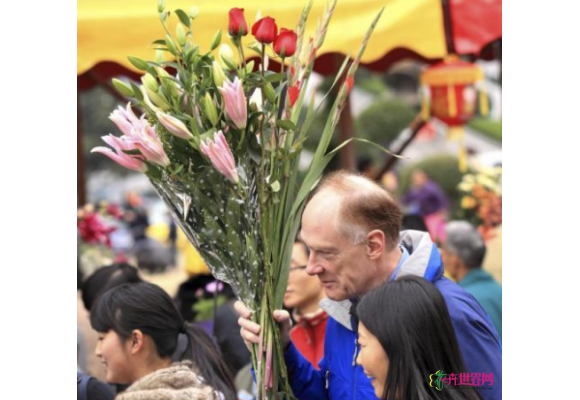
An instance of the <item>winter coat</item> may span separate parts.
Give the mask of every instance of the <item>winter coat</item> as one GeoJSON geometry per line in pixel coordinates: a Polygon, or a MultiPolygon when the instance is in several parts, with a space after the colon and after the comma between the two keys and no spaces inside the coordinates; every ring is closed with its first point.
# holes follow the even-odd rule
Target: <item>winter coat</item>
{"type": "Polygon", "coordinates": [[[157,370],[147,375],[135,382],[124,392],[118,395],[115,399],[118,400],[209,400],[220,399],[219,394],[215,393],[213,388],[203,383],[203,379],[198,376],[191,368],[191,363],[187,362],[173,363],[170,367],[157,370]]]}

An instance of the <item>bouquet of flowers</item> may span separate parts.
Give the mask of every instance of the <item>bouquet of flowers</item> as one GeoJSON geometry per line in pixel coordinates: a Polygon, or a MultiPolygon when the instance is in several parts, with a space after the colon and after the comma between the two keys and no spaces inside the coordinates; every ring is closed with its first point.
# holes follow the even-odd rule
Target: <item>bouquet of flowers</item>
{"type": "Polygon", "coordinates": [[[298,178],[298,161],[315,114],[314,97],[304,99],[317,52],[323,43],[337,0],[331,0],[326,7],[313,38],[305,39],[305,24],[313,2],[304,8],[295,30],[277,27],[275,19],[267,16],[260,19],[249,29],[241,7],[229,10],[229,37],[238,54],[237,61],[230,47],[221,43],[222,33],[217,32],[207,52],[194,43],[192,27],[199,13],[196,7],[188,13],[178,9],[174,13],[179,19],[174,36],[167,26],[170,13],[162,0],[157,11],[167,36],[154,42],[157,56],[153,62],[129,56],[130,63],[144,72],[141,85],[112,80],[118,91],[132,100],[126,107],[115,110],[110,117],[124,134],[120,137],[109,135],[102,138],[110,147],[94,148],[127,168],[145,173],[168,206],[175,220],[205,260],[216,278],[231,285],[238,297],[252,310],[254,321],[261,325],[261,344],[253,347],[252,356],[260,399],[277,397],[278,392],[291,396],[279,333],[271,312],[282,307],[293,243],[307,196],[320,179],[325,167],[341,146],[327,153],[331,137],[354,81],[354,75],[366,46],[382,12],[372,21],[358,53],[352,61],[347,56],[333,83],[338,92],[313,159],[303,181],[298,178]],[[269,57],[280,61],[280,71],[269,71],[267,67],[269,57]],[[242,45],[242,38],[251,33],[256,40],[248,46],[242,45]],[[246,51],[255,52],[259,62],[246,62],[246,51]],[[138,107],[143,113],[139,118],[132,107],[138,107]],[[219,57],[213,54],[220,46],[219,57]]]}
{"type": "Polygon", "coordinates": [[[459,191],[462,195],[461,200],[461,208],[464,218],[468,220],[478,227],[485,240],[491,239],[491,233],[494,228],[502,224],[502,197],[501,180],[502,172],[501,168],[480,168],[464,175],[462,180],[458,186],[459,191]]]}
{"type": "Polygon", "coordinates": [[[122,218],[123,212],[117,205],[101,202],[96,207],[92,204],[87,204],[77,210],[77,229],[79,241],[79,255],[84,274],[90,275],[93,271],[102,266],[113,262],[115,258],[114,250],[112,250],[111,235],[116,229],[116,222],[122,218]]]}

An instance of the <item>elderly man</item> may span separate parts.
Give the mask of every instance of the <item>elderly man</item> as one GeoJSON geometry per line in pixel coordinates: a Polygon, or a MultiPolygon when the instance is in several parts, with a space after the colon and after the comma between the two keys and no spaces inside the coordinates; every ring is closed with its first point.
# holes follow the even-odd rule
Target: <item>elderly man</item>
{"type": "MultiPolygon", "coordinates": [[[[458,285],[443,277],[443,267],[439,253],[426,232],[406,231],[399,234],[401,223],[401,213],[398,206],[384,189],[366,178],[341,172],[332,175],[322,182],[307,205],[303,214],[301,236],[310,250],[306,273],[317,276],[324,287],[328,299],[321,301],[321,307],[330,315],[326,332],[324,358],[319,362],[320,370],[316,371],[288,340],[289,316],[285,311],[274,311],[274,318],[281,323],[282,336],[286,347],[285,358],[295,396],[301,399],[376,399],[371,382],[355,362],[359,350],[356,317],[350,313],[358,299],[377,286],[406,275],[421,276],[435,284],[445,299],[455,330],[467,371],[452,371],[456,373],[493,373],[493,389],[479,391],[484,399],[501,399],[501,350],[499,336],[481,306],[458,285]]],[[[240,314],[241,335],[248,342],[259,343],[260,326],[250,320],[250,311],[239,301],[235,306],[240,314]]],[[[425,377],[425,384],[429,385],[429,377],[425,377]]]]}
{"type": "Polygon", "coordinates": [[[442,249],[442,257],[445,268],[452,278],[469,293],[473,295],[490,317],[501,338],[502,334],[502,289],[500,284],[486,271],[481,268],[486,252],[486,247],[483,238],[474,226],[465,221],[453,221],[446,226],[446,240],[442,249]]]}

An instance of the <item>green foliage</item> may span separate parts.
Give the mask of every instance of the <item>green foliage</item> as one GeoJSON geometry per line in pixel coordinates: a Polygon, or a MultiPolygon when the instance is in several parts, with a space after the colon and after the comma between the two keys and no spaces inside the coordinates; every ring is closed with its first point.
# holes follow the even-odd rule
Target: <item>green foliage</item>
{"type": "Polygon", "coordinates": [[[483,118],[479,117],[473,119],[469,124],[470,127],[480,132],[490,138],[497,141],[502,142],[502,120],[495,120],[488,118],[483,118]]]}
{"type": "Polygon", "coordinates": [[[419,170],[423,171],[444,190],[449,199],[452,206],[452,212],[456,210],[461,195],[457,188],[462,179],[462,174],[459,169],[458,160],[455,156],[444,154],[438,154],[423,159],[417,162],[407,166],[402,171],[399,180],[399,185],[397,193],[400,197],[408,191],[411,186],[411,177],[414,171],[419,170]]]}
{"type": "MultiPolygon", "coordinates": [[[[355,122],[355,128],[356,136],[369,140],[387,147],[412,121],[417,114],[413,108],[398,100],[383,99],[375,102],[368,108],[359,115],[355,122]]],[[[381,152],[375,149],[371,149],[367,146],[357,145],[357,156],[363,156],[370,157],[376,160],[381,159],[381,152]]]]}

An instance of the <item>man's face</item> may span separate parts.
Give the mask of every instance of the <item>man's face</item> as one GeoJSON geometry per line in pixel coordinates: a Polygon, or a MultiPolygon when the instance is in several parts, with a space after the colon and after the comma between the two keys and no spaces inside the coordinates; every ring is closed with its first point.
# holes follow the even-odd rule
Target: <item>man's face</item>
{"type": "Polygon", "coordinates": [[[459,279],[458,278],[459,262],[459,257],[445,249],[444,245],[441,249],[441,255],[445,271],[455,280],[459,279]]]}
{"type": "Polygon", "coordinates": [[[374,277],[366,252],[367,247],[365,243],[353,245],[347,236],[339,234],[336,228],[336,222],[339,215],[340,198],[334,193],[323,192],[316,195],[307,205],[303,215],[301,235],[302,239],[310,249],[310,255],[307,266],[306,272],[310,275],[318,277],[324,288],[328,298],[337,301],[353,298],[362,295],[371,287],[374,277]]]}

